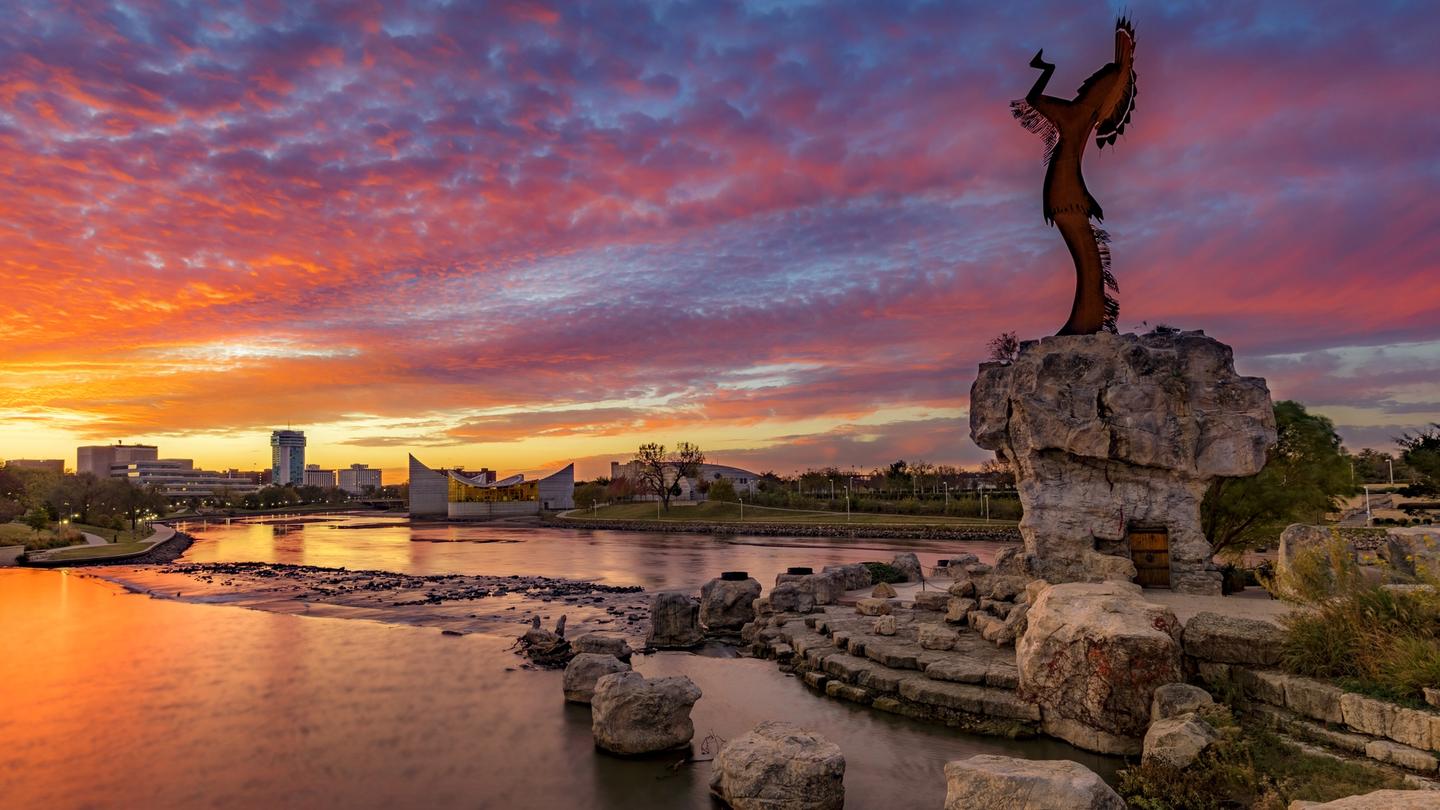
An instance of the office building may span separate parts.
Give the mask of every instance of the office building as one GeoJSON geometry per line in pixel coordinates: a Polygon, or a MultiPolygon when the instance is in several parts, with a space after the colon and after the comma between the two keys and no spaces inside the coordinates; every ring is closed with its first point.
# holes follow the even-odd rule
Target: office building
{"type": "Polygon", "coordinates": [[[297,486],[304,484],[305,459],[304,461],[306,441],[303,431],[285,430],[276,430],[271,433],[272,461],[272,484],[280,486],[288,485],[297,486]]]}
{"type": "Polygon", "coordinates": [[[173,499],[190,498],[203,499],[232,492],[252,492],[259,488],[252,474],[237,473],[233,474],[197,469],[191,459],[160,459],[134,461],[124,464],[111,465],[110,475],[126,478],[136,485],[157,487],[166,497],[173,499]]]}
{"type": "Polygon", "coordinates": [[[117,443],[116,445],[82,446],[77,448],[76,474],[88,473],[101,478],[110,476],[112,466],[121,466],[140,461],[154,461],[158,459],[158,447],[154,445],[117,443]]]}
{"type": "Polygon", "coordinates": [[[353,495],[365,494],[368,487],[371,492],[381,489],[381,470],[372,468],[365,464],[353,464],[348,468],[338,469],[338,484],[339,488],[353,495]]]}
{"type": "Polygon", "coordinates": [[[332,469],[322,469],[316,464],[307,464],[304,469],[303,484],[307,486],[314,486],[328,489],[336,487],[336,471],[332,469]]]}

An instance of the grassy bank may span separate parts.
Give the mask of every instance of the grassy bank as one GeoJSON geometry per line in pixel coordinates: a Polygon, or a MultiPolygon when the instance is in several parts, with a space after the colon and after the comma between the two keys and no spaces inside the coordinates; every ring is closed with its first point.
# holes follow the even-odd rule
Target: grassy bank
{"type": "Polygon", "coordinates": [[[79,546],[58,551],[48,556],[47,560],[64,560],[102,558],[128,554],[143,551],[150,547],[150,543],[138,542],[122,542],[97,546],[91,545],[79,546]]]}
{"type": "Polygon", "coordinates": [[[78,543],[83,543],[84,539],[79,530],[72,527],[59,527],[38,532],[28,526],[18,523],[0,524],[0,546],[10,546],[23,545],[27,551],[41,550],[68,546],[78,543]]]}
{"type": "Polygon", "coordinates": [[[968,526],[1013,527],[1016,521],[998,520],[987,521],[971,517],[949,517],[941,515],[914,515],[855,513],[848,516],[842,512],[801,511],[722,502],[707,501],[693,506],[674,506],[667,512],[652,503],[615,504],[592,510],[576,510],[573,514],[576,520],[611,520],[637,522],[683,523],[735,523],[750,522],[772,524],[780,523],[802,525],[968,526]]]}
{"type": "Polygon", "coordinates": [[[127,528],[119,530],[100,526],[75,523],[74,528],[100,537],[111,543],[132,543],[150,536],[153,532],[149,526],[142,524],[134,531],[127,528]]]}

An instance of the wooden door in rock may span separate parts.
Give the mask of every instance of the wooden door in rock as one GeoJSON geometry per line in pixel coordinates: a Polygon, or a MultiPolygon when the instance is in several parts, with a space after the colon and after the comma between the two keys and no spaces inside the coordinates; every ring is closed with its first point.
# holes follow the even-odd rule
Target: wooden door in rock
{"type": "Polygon", "coordinates": [[[1170,588],[1170,569],[1168,533],[1165,529],[1132,529],[1128,535],[1132,558],[1137,571],[1136,582],[1143,587],[1152,588],[1170,588]]]}

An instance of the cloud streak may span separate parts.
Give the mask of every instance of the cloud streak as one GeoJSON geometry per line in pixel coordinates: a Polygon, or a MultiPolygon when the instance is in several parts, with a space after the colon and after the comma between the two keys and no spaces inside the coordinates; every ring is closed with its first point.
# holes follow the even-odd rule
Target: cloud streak
{"type": "MultiPolygon", "coordinates": [[[[705,435],[714,447],[779,468],[895,451],[939,461],[972,461],[977,453],[960,428],[912,431],[924,409],[962,420],[975,364],[996,332],[1047,335],[1063,320],[1072,284],[1061,240],[1039,220],[1039,145],[1010,120],[1005,103],[1029,86],[1028,56],[1043,45],[1067,88],[1108,59],[1108,15],[1069,4],[684,4],[612,3],[132,5],[18,3],[0,26],[0,313],[8,331],[0,368],[0,429],[14,434],[38,412],[55,417],[30,443],[166,436],[204,457],[206,435],[258,434],[286,421],[391,459],[407,446],[462,447],[524,467],[569,454],[622,453],[648,433],[705,435]],[[855,439],[853,424],[891,425],[886,441],[855,439]]],[[[1110,217],[1125,328],[1160,322],[1202,329],[1235,345],[1242,371],[1266,373],[1276,395],[1303,398],[1365,437],[1433,420],[1440,391],[1439,113],[1430,97],[1440,12],[1420,4],[1362,11],[1339,3],[1138,7],[1141,102],[1124,142],[1088,159],[1088,181],[1110,217]],[[1337,368],[1333,357],[1365,352],[1365,368],[1337,368]]]]}

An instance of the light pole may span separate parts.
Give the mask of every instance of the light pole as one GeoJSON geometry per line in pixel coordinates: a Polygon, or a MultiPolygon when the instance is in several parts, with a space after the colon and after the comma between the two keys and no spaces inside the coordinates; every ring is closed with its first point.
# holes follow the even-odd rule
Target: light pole
{"type": "Polygon", "coordinates": [[[1389,471],[1389,482],[1392,486],[1395,482],[1394,480],[1393,465],[1393,458],[1387,457],[1387,464],[1389,471]]]}
{"type": "Polygon", "coordinates": [[[1373,515],[1371,509],[1369,486],[1368,484],[1364,485],[1367,520],[1366,518],[1366,525],[1369,526],[1373,525],[1373,515]]]}
{"type": "Polygon", "coordinates": [[[850,486],[847,481],[846,488],[846,510],[847,524],[850,523],[851,508],[850,501],[850,486]]]}
{"type": "Polygon", "coordinates": [[[948,515],[948,504],[949,500],[948,489],[948,481],[944,481],[944,514],[948,515]]]}
{"type": "Polygon", "coordinates": [[[743,523],[744,517],[744,505],[743,498],[737,495],[737,499],[739,503],[740,515],[739,520],[743,523]]]}

